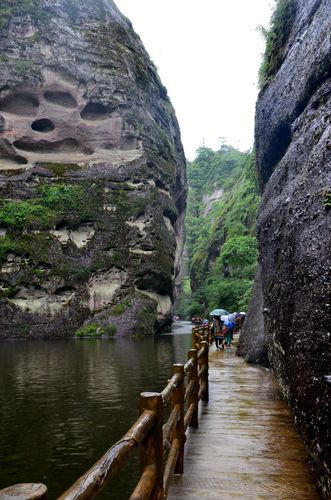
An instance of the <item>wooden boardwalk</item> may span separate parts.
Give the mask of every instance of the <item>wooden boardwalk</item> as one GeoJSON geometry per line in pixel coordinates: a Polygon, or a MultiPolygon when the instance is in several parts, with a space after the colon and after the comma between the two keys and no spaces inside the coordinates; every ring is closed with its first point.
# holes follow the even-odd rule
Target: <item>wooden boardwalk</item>
{"type": "Polygon", "coordinates": [[[246,364],[242,359],[235,356],[233,348],[226,351],[214,351],[214,345],[210,353],[210,404],[203,403],[200,415],[199,429],[189,429],[185,452],[184,476],[173,476],[168,498],[177,500],[230,499],[236,498],[247,499],[275,499],[308,500],[321,498],[315,489],[314,480],[306,462],[305,450],[301,441],[296,432],[286,404],[280,396],[276,381],[270,372],[262,368],[246,364]]]}

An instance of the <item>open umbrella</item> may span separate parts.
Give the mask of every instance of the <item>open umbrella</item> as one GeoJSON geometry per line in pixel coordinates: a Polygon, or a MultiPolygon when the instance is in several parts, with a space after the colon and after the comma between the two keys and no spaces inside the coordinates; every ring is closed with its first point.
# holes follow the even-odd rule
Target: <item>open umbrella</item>
{"type": "Polygon", "coordinates": [[[215,309],[209,313],[211,317],[212,316],[219,316],[228,315],[229,313],[229,312],[223,309],[215,309]]]}

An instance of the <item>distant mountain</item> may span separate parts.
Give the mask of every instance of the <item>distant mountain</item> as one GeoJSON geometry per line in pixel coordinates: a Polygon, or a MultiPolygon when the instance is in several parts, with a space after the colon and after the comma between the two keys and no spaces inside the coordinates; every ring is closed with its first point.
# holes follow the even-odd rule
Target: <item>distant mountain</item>
{"type": "Polygon", "coordinates": [[[190,280],[189,288],[187,278],[177,311],[179,315],[189,317],[195,314],[204,315],[211,309],[221,306],[232,311],[246,309],[249,301],[257,257],[257,247],[255,235],[256,216],[260,200],[255,172],[254,152],[243,153],[228,145],[223,145],[218,152],[202,146],[198,151],[197,158],[188,164],[187,174],[188,180],[188,202],[185,226],[186,230],[186,250],[190,280]]]}

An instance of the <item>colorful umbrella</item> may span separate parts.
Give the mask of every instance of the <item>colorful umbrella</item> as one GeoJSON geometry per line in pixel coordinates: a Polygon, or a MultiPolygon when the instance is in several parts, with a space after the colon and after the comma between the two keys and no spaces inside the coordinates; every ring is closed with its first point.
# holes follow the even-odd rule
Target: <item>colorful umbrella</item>
{"type": "Polygon", "coordinates": [[[212,316],[219,316],[228,315],[229,313],[229,312],[223,309],[215,309],[209,313],[211,317],[212,316]]]}

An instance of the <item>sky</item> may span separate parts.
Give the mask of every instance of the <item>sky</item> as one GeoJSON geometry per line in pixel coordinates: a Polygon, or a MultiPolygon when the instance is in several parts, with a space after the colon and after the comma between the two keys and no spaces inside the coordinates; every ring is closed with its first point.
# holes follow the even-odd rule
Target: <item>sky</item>
{"type": "Polygon", "coordinates": [[[115,0],[116,5],[130,20],[157,68],[162,81],[167,88],[168,94],[175,109],[180,128],[186,157],[190,160],[194,160],[197,148],[203,145],[218,150],[223,141],[243,151],[250,149],[254,141],[254,114],[258,88],[257,84],[258,74],[265,43],[257,27],[261,25],[267,28],[275,0],[115,0]]]}

